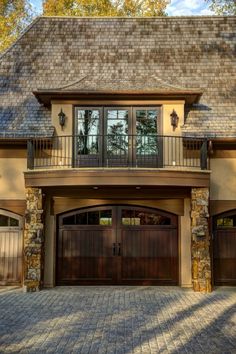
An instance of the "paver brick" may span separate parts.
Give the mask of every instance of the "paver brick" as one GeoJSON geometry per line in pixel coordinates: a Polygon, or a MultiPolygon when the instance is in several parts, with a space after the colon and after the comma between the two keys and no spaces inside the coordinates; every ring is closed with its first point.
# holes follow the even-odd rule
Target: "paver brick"
{"type": "Polygon", "coordinates": [[[194,353],[236,353],[236,289],[231,291],[223,290],[207,294],[195,293],[190,290],[185,290],[174,287],[104,287],[60,287],[35,293],[24,293],[20,290],[0,293],[0,353],[50,353],[115,354],[194,353]]]}

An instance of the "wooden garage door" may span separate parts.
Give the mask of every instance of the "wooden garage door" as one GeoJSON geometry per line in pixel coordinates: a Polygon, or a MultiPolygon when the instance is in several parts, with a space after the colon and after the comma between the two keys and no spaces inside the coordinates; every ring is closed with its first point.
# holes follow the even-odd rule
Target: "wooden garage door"
{"type": "Polygon", "coordinates": [[[216,285],[236,285],[236,211],[233,212],[225,213],[216,217],[214,221],[214,228],[213,251],[214,275],[214,281],[216,285]]]}
{"type": "Polygon", "coordinates": [[[23,246],[22,233],[22,218],[19,216],[10,212],[0,210],[0,285],[9,285],[20,284],[22,279],[22,250],[23,246]]]}
{"type": "Polygon", "coordinates": [[[102,206],[104,207],[76,211],[60,216],[57,247],[57,284],[174,284],[178,284],[178,251],[177,228],[177,217],[157,210],[139,207],[121,206],[102,206]]]}

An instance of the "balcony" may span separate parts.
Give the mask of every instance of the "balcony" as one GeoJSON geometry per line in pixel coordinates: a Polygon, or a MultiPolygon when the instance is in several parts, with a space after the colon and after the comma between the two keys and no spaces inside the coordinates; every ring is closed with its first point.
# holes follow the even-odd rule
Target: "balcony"
{"type": "Polygon", "coordinates": [[[191,170],[208,170],[207,145],[207,140],[203,138],[184,137],[153,135],[122,135],[113,134],[109,135],[92,135],[56,136],[50,139],[37,138],[28,141],[28,170],[85,169],[121,169],[125,168],[134,169],[160,169],[191,170]]]}

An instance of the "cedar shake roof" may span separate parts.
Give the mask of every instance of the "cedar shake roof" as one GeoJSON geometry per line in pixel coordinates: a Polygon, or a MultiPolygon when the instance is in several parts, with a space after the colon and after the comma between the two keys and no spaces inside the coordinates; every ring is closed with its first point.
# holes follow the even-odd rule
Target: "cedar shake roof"
{"type": "Polygon", "coordinates": [[[168,93],[169,97],[182,97],[186,99],[185,123],[182,129],[184,134],[225,137],[236,136],[236,48],[236,17],[170,17],[148,18],[90,18],[68,17],[39,17],[25,32],[0,58],[0,136],[52,136],[54,129],[51,125],[50,108],[42,98],[42,94],[56,95],[69,97],[87,93],[102,93],[116,92],[151,93],[158,98],[168,93]]]}

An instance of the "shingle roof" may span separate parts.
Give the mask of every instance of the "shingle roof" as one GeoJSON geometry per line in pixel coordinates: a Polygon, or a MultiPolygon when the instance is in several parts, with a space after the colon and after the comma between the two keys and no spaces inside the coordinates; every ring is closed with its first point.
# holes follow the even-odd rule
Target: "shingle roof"
{"type": "Polygon", "coordinates": [[[151,90],[169,87],[169,90],[180,88],[201,90],[203,94],[198,104],[186,108],[185,124],[182,131],[186,134],[229,136],[236,135],[236,61],[235,57],[236,17],[192,17],[132,18],[117,18],[39,17],[25,33],[0,59],[0,135],[7,134],[34,136],[38,135],[49,136],[53,134],[49,109],[39,104],[32,92],[40,88],[48,90],[58,88],[65,91],[76,89],[100,90],[105,89],[137,89],[151,90]]]}

